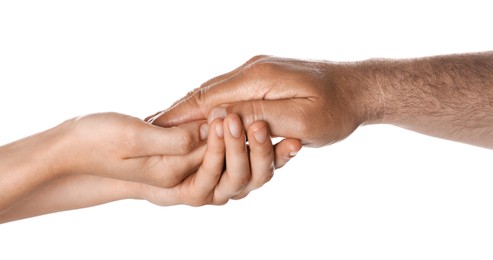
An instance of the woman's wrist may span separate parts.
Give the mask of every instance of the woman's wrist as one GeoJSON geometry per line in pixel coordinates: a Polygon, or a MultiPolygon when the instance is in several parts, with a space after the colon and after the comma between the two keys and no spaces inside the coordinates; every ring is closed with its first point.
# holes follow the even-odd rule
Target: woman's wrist
{"type": "Polygon", "coordinates": [[[63,177],[71,172],[72,158],[72,154],[76,152],[79,148],[70,145],[70,134],[65,122],[57,126],[42,133],[43,137],[43,145],[38,145],[33,149],[38,149],[38,152],[44,156],[44,168],[51,179],[63,177]]]}

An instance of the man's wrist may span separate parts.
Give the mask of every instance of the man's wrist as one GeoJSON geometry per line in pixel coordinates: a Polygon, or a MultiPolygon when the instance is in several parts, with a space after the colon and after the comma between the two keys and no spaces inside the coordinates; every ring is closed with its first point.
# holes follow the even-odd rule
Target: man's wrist
{"type": "Polygon", "coordinates": [[[347,108],[350,109],[358,125],[376,124],[383,123],[386,109],[385,98],[385,91],[379,83],[375,71],[375,66],[379,66],[379,60],[370,60],[366,61],[338,63],[328,63],[329,75],[331,87],[335,87],[339,88],[346,98],[347,108]]]}

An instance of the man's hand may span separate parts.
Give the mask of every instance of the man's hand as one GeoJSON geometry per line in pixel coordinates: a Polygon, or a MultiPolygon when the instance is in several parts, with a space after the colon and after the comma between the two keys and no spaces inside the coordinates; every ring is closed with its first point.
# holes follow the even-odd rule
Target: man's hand
{"type": "Polygon", "coordinates": [[[256,120],[264,120],[268,123],[273,135],[301,139],[304,145],[313,146],[322,146],[338,141],[346,137],[359,126],[363,124],[380,123],[390,124],[432,136],[463,142],[493,149],[493,52],[473,53],[398,60],[378,59],[348,63],[315,62],[260,56],[252,59],[242,66],[231,72],[210,80],[178,102],[173,107],[147,119],[157,125],[169,126],[197,119],[222,117],[231,112],[240,114],[247,126],[256,120]]]}
{"type": "Polygon", "coordinates": [[[370,106],[379,105],[374,101],[376,95],[369,92],[365,86],[355,86],[350,79],[359,75],[345,75],[339,74],[336,67],[329,63],[323,62],[313,62],[264,56],[257,56],[233,71],[210,80],[177,102],[169,109],[146,119],[156,125],[163,126],[171,126],[194,120],[203,119],[209,117],[209,121],[215,118],[223,117],[230,113],[240,114],[246,127],[258,120],[267,121],[274,136],[294,138],[300,139],[304,145],[316,147],[336,142],[348,136],[360,125],[377,115],[368,112],[370,106]]]}

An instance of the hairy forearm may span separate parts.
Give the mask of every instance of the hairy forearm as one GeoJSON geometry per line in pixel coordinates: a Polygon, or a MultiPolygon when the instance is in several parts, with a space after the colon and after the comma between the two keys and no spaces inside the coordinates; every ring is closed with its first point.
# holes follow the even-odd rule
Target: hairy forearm
{"type": "Polygon", "coordinates": [[[361,88],[368,90],[368,94],[373,103],[370,110],[367,123],[382,123],[391,124],[411,130],[438,137],[467,143],[489,148],[493,148],[493,52],[485,52],[402,60],[371,60],[358,63],[351,68],[358,70],[353,78],[358,80],[361,88]]]}

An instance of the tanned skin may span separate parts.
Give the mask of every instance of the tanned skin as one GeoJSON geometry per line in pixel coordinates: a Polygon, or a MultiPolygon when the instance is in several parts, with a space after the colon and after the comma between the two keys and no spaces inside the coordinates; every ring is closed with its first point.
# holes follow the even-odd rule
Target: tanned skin
{"type": "Polygon", "coordinates": [[[370,124],[390,124],[437,137],[493,149],[493,52],[483,52],[409,59],[374,59],[357,62],[308,61],[265,56],[257,56],[231,72],[211,79],[166,110],[162,111],[146,119],[157,125],[170,126],[193,120],[208,118],[211,120],[232,113],[240,114],[246,126],[257,120],[264,120],[268,123],[273,135],[300,139],[305,146],[319,147],[342,140],[360,126],[370,124]]]}

